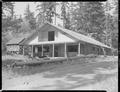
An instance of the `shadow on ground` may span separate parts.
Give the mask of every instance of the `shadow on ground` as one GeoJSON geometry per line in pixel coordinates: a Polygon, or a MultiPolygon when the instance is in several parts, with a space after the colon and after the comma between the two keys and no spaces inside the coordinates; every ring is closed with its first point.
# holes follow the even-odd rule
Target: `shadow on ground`
{"type": "Polygon", "coordinates": [[[88,73],[92,73],[94,69],[99,68],[106,68],[111,67],[111,68],[115,67],[115,64],[112,62],[100,62],[92,63],[88,63],[82,62],[84,63],[78,62],[77,63],[67,64],[66,63],[62,64],[61,63],[55,64],[46,64],[42,65],[28,66],[27,68],[27,66],[23,68],[16,68],[12,69],[13,72],[19,75],[23,75],[21,76],[28,75],[32,75],[38,73],[46,72],[47,71],[52,72],[52,73],[51,75],[47,75],[44,77],[50,77],[48,78],[52,77],[51,78],[57,77],[61,77],[67,75],[65,74],[74,73],[79,73],[77,74],[81,73],[80,74],[84,73],[82,74],[88,73]]]}
{"type": "MultiPolygon", "coordinates": [[[[19,68],[7,69],[5,70],[12,72],[12,78],[15,77],[20,76],[24,77],[26,74],[29,78],[28,74],[29,75],[37,76],[36,75],[33,74],[42,74],[41,73],[44,75],[41,77],[40,75],[37,77],[38,79],[39,80],[39,76],[43,79],[44,82],[45,79],[52,80],[53,84],[48,83],[47,85],[45,82],[45,86],[43,83],[41,86],[38,85],[34,87],[30,88],[31,89],[36,89],[34,90],[41,89],[53,89],[51,88],[58,89],[71,89],[84,86],[86,85],[93,84],[97,83],[115,75],[117,71],[116,72],[117,66],[117,62],[100,62],[88,63],[82,62],[82,63],[78,61],[77,63],[73,63],[65,64],[67,63],[61,64],[48,64],[32,66],[27,67],[23,68],[19,68]]],[[[31,81],[33,84],[34,86],[34,83],[35,82],[31,81]]],[[[42,80],[41,80],[37,82],[39,82],[42,81],[42,80]]]]}
{"type": "Polygon", "coordinates": [[[48,72],[44,73],[44,78],[48,78],[55,79],[53,78],[58,78],[60,79],[56,80],[54,85],[47,85],[39,87],[35,87],[31,89],[35,89],[48,88],[48,89],[52,87],[57,87],[55,88],[59,90],[62,89],[71,89],[84,86],[86,85],[98,83],[98,82],[106,80],[106,79],[111,77],[115,75],[117,71],[115,70],[116,68],[116,64],[112,62],[100,62],[98,63],[79,64],[70,66],[62,67],[58,67],[55,69],[49,70],[48,72]]]}

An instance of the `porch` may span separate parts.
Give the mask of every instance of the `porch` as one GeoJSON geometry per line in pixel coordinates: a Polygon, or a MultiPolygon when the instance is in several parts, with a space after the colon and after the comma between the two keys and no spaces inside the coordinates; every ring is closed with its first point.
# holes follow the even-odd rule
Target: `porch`
{"type": "Polygon", "coordinates": [[[28,55],[32,57],[36,57],[40,58],[45,57],[54,58],[72,56],[78,56],[76,55],[80,54],[80,48],[79,50],[80,46],[77,45],[79,44],[73,43],[62,43],[60,44],[47,44],[33,45],[24,45],[23,48],[23,55],[28,55]],[[72,49],[73,47],[73,51],[72,49]]]}
{"type": "Polygon", "coordinates": [[[70,57],[79,56],[83,54],[85,55],[92,54],[102,55],[103,53],[102,49],[99,48],[101,47],[96,47],[89,44],[85,44],[78,42],[76,43],[57,43],[45,44],[41,44],[37,45],[39,44],[29,45],[24,45],[23,48],[23,55],[28,55],[32,57],[36,57],[40,58],[44,57],[55,58],[53,59],[60,57],[58,58],[63,57],[70,57]]]}

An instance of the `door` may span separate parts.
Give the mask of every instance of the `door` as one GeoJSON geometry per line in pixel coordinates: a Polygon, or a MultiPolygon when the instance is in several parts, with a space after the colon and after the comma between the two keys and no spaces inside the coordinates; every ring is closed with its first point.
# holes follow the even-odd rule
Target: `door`
{"type": "Polygon", "coordinates": [[[56,57],[58,57],[58,46],[55,46],[54,55],[56,57]]]}
{"type": "Polygon", "coordinates": [[[38,48],[38,57],[41,57],[42,55],[42,47],[40,45],[38,48]]]}

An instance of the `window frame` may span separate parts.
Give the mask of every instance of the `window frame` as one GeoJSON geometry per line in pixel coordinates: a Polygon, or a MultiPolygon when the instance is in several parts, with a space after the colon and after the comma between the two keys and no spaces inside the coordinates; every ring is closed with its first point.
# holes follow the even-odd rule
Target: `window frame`
{"type": "Polygon", "coordinates": [[[48,31],[48,41],[54,41],[55,39],[55,31],[48,31]]]}
{"type": "Polygon", "coordinates": [[[67,51],[70,52],[78,52],[78,45],[71,45],[67,46],[67,51]]]}

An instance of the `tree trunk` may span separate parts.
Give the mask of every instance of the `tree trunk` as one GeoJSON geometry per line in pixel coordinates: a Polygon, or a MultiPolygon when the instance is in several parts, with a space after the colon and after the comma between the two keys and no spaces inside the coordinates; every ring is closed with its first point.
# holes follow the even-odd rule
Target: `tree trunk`
{"type": "MultiPolygon", "coordinates": [[[[112,48],[112,33],[110,31],[110,47],[112,48]]],[[[112,50],[111,48],[111,54],[114,56],[113,48],[112,50]]]]}

